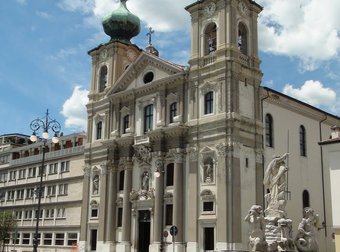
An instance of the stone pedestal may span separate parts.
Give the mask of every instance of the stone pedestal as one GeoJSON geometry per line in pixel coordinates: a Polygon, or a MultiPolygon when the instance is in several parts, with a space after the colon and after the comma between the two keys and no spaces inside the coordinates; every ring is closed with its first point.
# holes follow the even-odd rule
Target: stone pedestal
{"type": "Polygon", "coordinates": [[[294,248],[293,240],[292,235],[292,222],[291,220],[286,218],[272,217],[265,217],[266,226],[265,231],[266,241],[268,245],[268,252],[284,251],[288,252],[291,251],[295,251],[294,248]]]}
{"type": "Polygon", "coordinates": [[[131,244],[127,242],[123,242],[118,244],[117,243],[116,250],[118,252],[129,252],[133,251],[131,249],[131,244]]]}

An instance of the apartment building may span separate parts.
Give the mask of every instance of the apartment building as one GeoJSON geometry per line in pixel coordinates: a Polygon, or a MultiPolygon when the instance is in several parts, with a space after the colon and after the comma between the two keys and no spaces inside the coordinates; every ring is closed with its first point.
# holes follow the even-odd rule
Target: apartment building
{"type": "Polygon", "coordinates": [[[8,245],[9,249],[14,249],[19,252],[32,251],[37,216],[39,216],[39,248],[43,251],[71,251],[78,246],[80,227],[80,214],[82,198],[84,148],[85,136],[82,132],[60,137],[59,143],[55,144],[50,141],[46,143],[45,163],[43,169],[43,179],[40,214],[37,210],[38,199],[37,195],[40,179],[40,168],[42,164],[42,153],[43,141],[33,143],[29,140],[29,136],[18,134],[8,134],[0,136],[0,211],[12,211],[17,220],[17,228],[11,235],[8,245]]]}

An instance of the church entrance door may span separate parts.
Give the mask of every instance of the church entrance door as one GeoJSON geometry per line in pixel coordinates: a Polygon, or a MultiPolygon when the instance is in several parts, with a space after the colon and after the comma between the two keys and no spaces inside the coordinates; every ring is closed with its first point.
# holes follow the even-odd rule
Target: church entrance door
{"type": "Polygon", "coordinates": [[[146,210],[142,210],[138,212],[138,237],[138,252],[149,252],[150,238],[150,211],[146,210]]]}

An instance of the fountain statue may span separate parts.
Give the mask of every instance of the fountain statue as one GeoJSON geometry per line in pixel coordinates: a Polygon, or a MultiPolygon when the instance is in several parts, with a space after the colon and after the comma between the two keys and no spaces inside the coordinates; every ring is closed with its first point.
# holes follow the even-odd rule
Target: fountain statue
{"type": "Polygon", "coordinates": [[[306,207],[303,211],[303,217],[301,221],[298,226],[298,232],[295,239],[295,243],[296,247],[299,252],[319,252],[318,245],[316,238],[316,233],[319,223],[319,218],[312,208],[308,207],[306,207]]]}

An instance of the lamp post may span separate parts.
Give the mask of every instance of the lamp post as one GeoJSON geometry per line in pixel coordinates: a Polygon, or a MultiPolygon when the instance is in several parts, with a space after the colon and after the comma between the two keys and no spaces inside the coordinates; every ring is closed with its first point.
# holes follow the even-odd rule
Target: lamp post
{"type": "Polygon", "coordinates": [[[36,194],[38,198],[38,203],[36,215],[36,222],[35,233],[33,243],[33,252],[37,252],[38,242],[39,221],[40,215],[41,201],[42,189],[44,164],[45,162],[46,144],[49,136],[47,131],[51,130],[54,132],[54,136],[52,138],[52,143],[58,143],[59,141],[58,135],[59,135],[61,127],[59,123],[54,119],[50,119],[48,109],[47,109],[45,117],[41,119],[37,118],[30,123],[30,127],[33,131],[33,132],[30,138],[31,142],[35,142],[38,140],[37,133],[38,129],[42,129],[43,131],[41,140],[43,141],[42,156],[42,162],[39,168],[40,179],[38,187],[36,194]]]}

